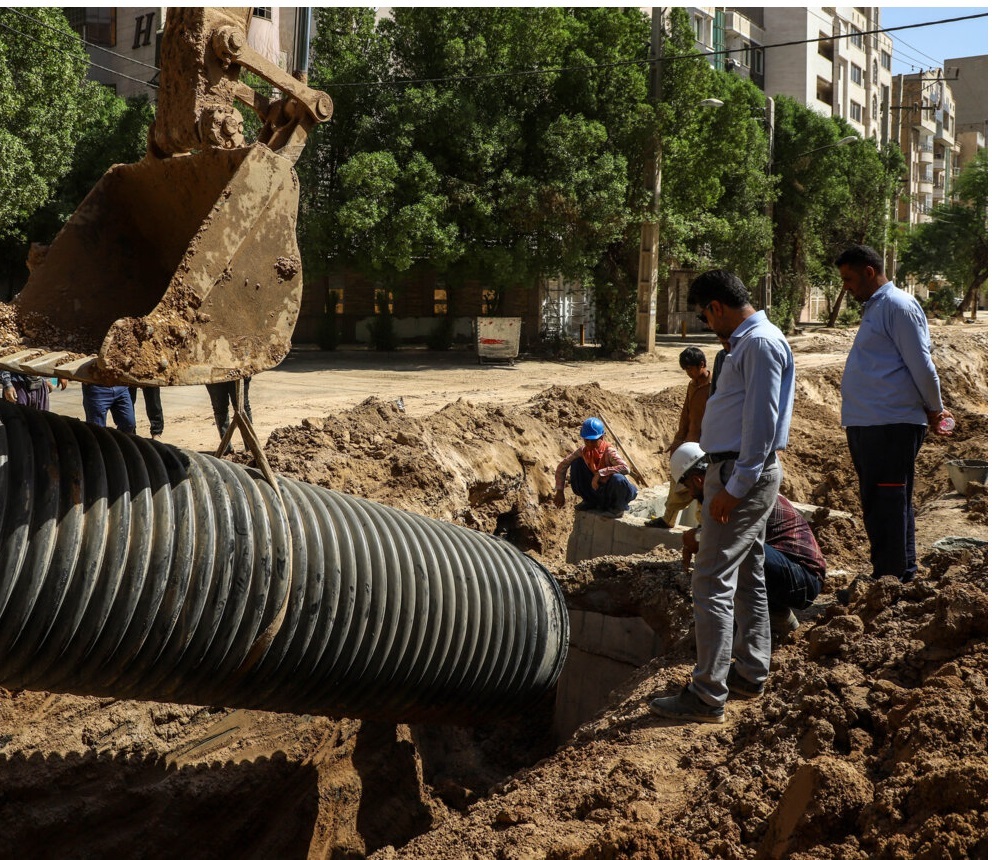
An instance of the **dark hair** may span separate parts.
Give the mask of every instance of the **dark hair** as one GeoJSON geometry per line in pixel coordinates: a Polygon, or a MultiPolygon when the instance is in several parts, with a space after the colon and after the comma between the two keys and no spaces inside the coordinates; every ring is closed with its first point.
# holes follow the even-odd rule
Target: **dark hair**
{"type": "Polygon", "coordinates": [[[706,367],[706,357],[702,350],[696,347],[688,347],[681,352],[679,358],[680,367],[684,370],[690,367],[706,367]]]}
{"type": "Polygon", "coordinates": [[[730,308],[742,308],[750,305],[750,296],[748,290],[737,276],[729,271],[721,270],[712,270],[697,277],[690,285],[687,297],[687,303],[690,307],[694,306],[703,308],[713,301],[718,301],[730,308]]]}
{"type": "Polygon", "coordinates": [[[703,464],[705,465],[696,464],[685,471],[679,482],[681,484],[685,484],[688,479],[696,475],[705,476],[707,470],[705,458],[703,464]]]}
{"type": "Polygon", "coordinates": [[[855,245],[844,250],[835,260],[835,266],[845,265],[863,268],[870,266],[879,274],[884,272],[884,261],[880,254],[871,247],[864,245],[855,245]]]}

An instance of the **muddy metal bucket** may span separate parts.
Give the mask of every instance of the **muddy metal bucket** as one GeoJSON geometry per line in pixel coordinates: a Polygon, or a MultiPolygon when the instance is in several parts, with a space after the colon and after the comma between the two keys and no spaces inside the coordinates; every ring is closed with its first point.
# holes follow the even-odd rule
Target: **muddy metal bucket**
{"type": "Polygon", "coordinates": [[[193,154],[159,158],[149,154],[139,163],[112,167],[91,191],[32,270],[27,285],[10,306],[0,306],[0,368],[103,384],[172,385],[208,383],[244,377],[275,366],[287,355],[301,300],[302,276],[295,227],[300,186],[291,162],[260,143],[234,149],[207,149],[193,154]]]}

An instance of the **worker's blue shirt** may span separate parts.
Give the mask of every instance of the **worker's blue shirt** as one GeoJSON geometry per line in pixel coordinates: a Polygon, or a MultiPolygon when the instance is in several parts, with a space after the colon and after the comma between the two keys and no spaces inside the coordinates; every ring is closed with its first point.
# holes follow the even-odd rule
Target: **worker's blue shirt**
{"type": "Polygon", "coordinates": [[[735,498],[742,498],[752,488],[764,469],[774,461],[775,452],[786,448],[792,416],[795,385],[795,370],[792,352],[782,332],[768,320],[764,311],[758,311],[744,320],[730,337],[731,348],[721,370],[718,389],[708,400],[702,424],[700,445],[707,453],[740,452],[726,489],[735,498]]]}
{"type": "Polygon", "coordinates": [[[927,424],[926,411],[940,411],[942,407],[939,381],[931,356],[931,342],[925,314],[916,299],[900,290],[890,281],[878,289],[864,304],[863,317],[845,366],[841,388],[842,401],[841,422],[844,427],[871,426],[891,424],[927,424]]]}

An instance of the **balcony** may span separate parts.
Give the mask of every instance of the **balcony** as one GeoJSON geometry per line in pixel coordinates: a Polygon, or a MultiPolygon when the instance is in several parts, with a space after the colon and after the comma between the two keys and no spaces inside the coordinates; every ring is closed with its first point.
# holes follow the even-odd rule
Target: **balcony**
{"type": "Polygon", "coordinates": [[[948,145],[954,145],[955,142],[953,133],[950,131],[949,127],[942,122],[938,121],[936,124],[936,129],[934,137],[935,141],[948,145]]]}

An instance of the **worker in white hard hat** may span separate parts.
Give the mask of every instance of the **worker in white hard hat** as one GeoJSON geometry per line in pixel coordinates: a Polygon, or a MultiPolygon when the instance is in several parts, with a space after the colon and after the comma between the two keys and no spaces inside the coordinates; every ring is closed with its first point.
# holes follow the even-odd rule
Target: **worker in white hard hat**
{"type": "MultiPolygon", "coordinates": [[[[785,497],[779,493],[766,527],[764,569],[767,597],[772,633],[778,636],[786,636],[800,626],[794,610],[808,608],[822,591],[826,573],[826,562],[809,524],[785,497]]],[[[699,444],[687,443],[673,453],[673,475],[688,491],[694,499],[702,504],[708,459],[699,444]]],[[[699,550],[698,527],[683,532],[683,567],[688,572],[692,557],[699,550]]],[[[761,685],[750,684],[732,671],[727,684],[733,692],[750,697],[760,694],[761,685]]]]}

